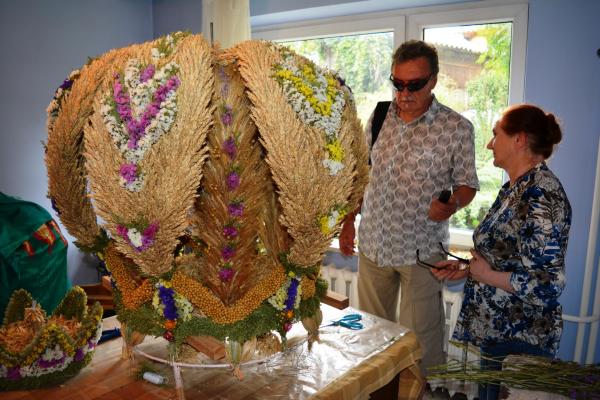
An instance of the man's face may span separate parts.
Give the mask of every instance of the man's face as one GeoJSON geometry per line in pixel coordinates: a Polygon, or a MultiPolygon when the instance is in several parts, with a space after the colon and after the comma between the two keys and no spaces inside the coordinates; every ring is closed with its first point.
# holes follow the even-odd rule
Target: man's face
{"type": "Polygon", "coordinates": [[[428,79],[427,84],[419,90],[411,92],[405,87],[401,91],[395,89],[396,100],[401,113],[415,114],[419,115],[425,112],[430,106],[432,95],[431,93],[437,82],[437,76],[432,76],[428,60],[423,56],[413,60],[409,60],[395,65],[392,72],[393,79],[397,82],[402,82],[404,87],[407,83],[428,79]]]}

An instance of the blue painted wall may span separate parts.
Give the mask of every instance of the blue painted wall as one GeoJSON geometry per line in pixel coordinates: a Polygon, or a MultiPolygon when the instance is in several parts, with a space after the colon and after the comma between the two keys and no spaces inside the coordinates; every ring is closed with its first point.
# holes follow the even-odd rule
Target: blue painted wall
{"type": "MultiPolygon", "coordinates": [[[[597,20],[600,15],[600,2],[593,0],[530,0],[526,70],[525,101],[537,104],[560,117],[564,131],[563,141],[549,165],[560,178],[570,199],[573,210],[573,220],[567,258],[567,287],[561,298],[565,313],[575,315],[579,314],[580,303],[591,215],[597,153],[600,134],[600,59],[596,53],[600,45],[600,25],[597,20]]],[[[570,358],[575,345],[575,324],[567,322],[561,344],[560,356],[570,358]]],[[[600,245],[596,242],[596,275],[600,256],[600,245]]],[[[597,346],[595,361],[600,361],[599,345],[597,346]]],[[[597,281],[594,274],[593,282],[597,281]]]]}
{"type": "Polygon", "coordinates": [[[155,38],[176,31],[190,31],[193,33],[201,33],[202,29],[202,0],[152,0],[153,16],[153,32],[155,38]]]}
{"type": "MultiPolygon", "coordinates": [[[[51,205],[46,197],[47,181],[42,142],[46,140],[46,108],[56,89],[73,69],[78,68],[86,62],[88,57],[99,55],[111,49],[152,39],[152,3],[148,0],[58,0],[52,1],[36,0],[0,1],[0,38],[1,42],[0,83],[1,90],[0,122],[0,191],[36,202],[51,211],[51,205]]],[[[76,283],[96,282],[95,261],[81,254],[71,243],[68,254],[69,276],[76,283]]]]}

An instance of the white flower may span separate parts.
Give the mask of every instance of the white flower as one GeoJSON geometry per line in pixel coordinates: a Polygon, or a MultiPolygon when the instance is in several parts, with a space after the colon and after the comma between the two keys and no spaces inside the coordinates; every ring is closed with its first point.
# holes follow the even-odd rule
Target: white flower
{"type": "Polygon", "coordinates": [[[142,234],[135,228],[129,228],[127,235],[131,243],[136,247],[141,247],[142,245],[142,234]]]}
{"type": "Polygon", "coordinates": [[[344,166],[341,162],[334,160],[328,159],[326,159],[322,161],[323,166],[329,169],[330,175],[335,176],[344,168],[344,166]]]}

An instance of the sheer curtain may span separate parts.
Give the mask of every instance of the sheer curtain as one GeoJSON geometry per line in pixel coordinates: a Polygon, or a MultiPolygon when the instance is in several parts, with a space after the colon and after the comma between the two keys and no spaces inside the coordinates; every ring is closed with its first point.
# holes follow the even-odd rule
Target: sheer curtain
{"type": "Polygon", "coordinates": [[[250,23],[249,0],[203,0],[203,19],[202,24],[204,37],[208,40],[221,45],[221,48],[228,48],[242,41],[250,39],[251,35],[250,23]]]}

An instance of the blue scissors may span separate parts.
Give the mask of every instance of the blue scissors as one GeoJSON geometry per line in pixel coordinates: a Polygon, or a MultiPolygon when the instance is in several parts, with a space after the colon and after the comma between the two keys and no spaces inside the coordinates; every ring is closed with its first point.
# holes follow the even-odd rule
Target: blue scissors
{"type": "Polygon", "coordinates": [[[362,321],[362,315],[358,314],[349,314],[338,320],[334,321],[329,325],[325,326],[341,326],[350,329],[355,330],[359,330],[363,328],[363,324],[357,321],[362,321]]]}

